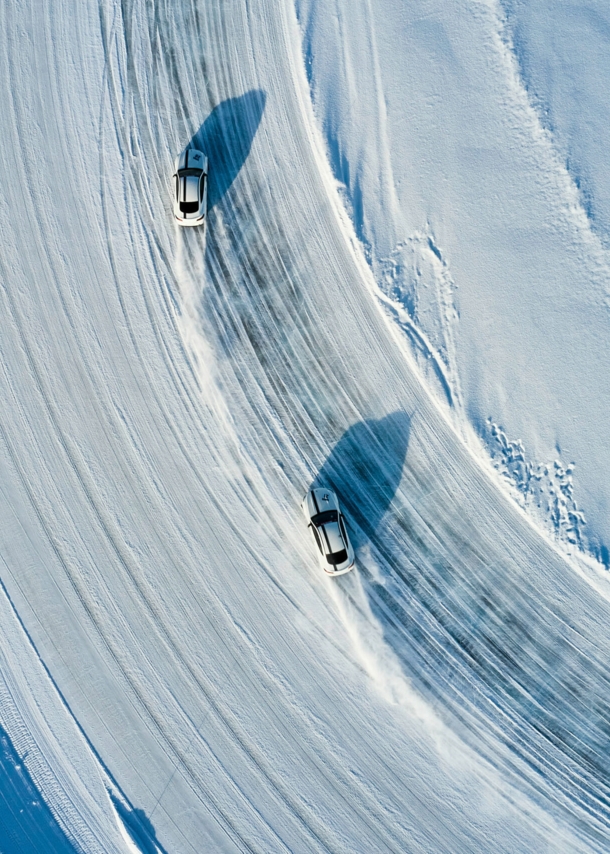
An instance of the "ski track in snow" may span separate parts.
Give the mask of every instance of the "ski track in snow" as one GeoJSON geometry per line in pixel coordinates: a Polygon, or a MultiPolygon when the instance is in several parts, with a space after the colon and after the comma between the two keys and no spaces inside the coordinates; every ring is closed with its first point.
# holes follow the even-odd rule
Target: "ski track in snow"
{"type": "Polygon", "coordinates": [[[414,359],[377,302],[375,284],[341,199],[313,113],[297,17],[290,2],[68,4],[61,1],[23,9],[6,4],[0,10],[3,87],[1,310],[0,441],[3,582],[27,635],[3,595],[3,675],[12,700],[2,704],[2,725],[74,850],[130,850],[106,790],[111,779],[139,825],[143,850],[214,851],[604,851],[610,837],[608,723],[609,604],[545,541],[463,443],[423,384],[414,359]],[[342,494],[358,553],[358,572],[333,582],[321,576],[297,507],[306,487],[322,473],[342,494]],[[177,230],[171,223],[169,180],[174,153],[214,126],[219,164],[207,230],[177,230]],[[28,672],[27,687],[9,687],[28,672]],[[43,179],[29,180],[33,163],[43,179]]]}

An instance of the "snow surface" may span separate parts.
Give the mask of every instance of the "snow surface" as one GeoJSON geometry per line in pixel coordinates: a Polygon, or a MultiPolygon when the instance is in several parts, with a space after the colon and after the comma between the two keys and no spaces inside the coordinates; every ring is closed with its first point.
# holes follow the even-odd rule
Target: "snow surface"
{"type": "MultiPolygon", "coordinates": [[[[603,435],[606,248],[522,80],[508,19],[494,3],[400,3],[390,0],[173,3],[46,1],[0,5],[1,87],[0,535],[1,573],[0,718],[2,851],[305,852],[606,851],[610,837],[608,722],[610,606],[602,571],[559,545],[513,500],[482,450],[481,435],[509,477],[562,490],[560,535],[600,550],[605,539],[603,435]],[[306,488],[317,479],[337,488],[348,518],[359,567],[339,580],[322,577],[298,508],[306,488]],[[211,155],[208,232],[173,226],[169,190],[173,157],[191,141],[211,155]],[[560,462],[544,474],[525,454],[560,462]],[[582,503],[589,523],[569,519],[582,503]]],[[[548,43],[529,20],[533,52],[548,43]]]]}
{"type": "Polygon", "coordinates": [[[610,402],[610,259],[608,237],[610,206],[607,130],[610,113],[610,15],[606,4],[589,0],[579,4],[506,0],[506,11],[495,2],[359,0],[349,4],[297,0],[303,47],[316,113],[324,134],[333,172],[341,186],[382,296],[394,303],[389,309],[412,340],[424,369],[460,418],[473,428],[506,471],[505,448],[498,445],[490,424],[524,447],[524,463],[513,480],[524,504],[564,542],[580,546],[607,565],[610,536],[610,457],[606,451],[607,415],[610,402]],[[553,472],[556,460],[561,469],[574,468],[569,496],[551,476],[544,492],[529,489],[524,468],[553,472]]]}

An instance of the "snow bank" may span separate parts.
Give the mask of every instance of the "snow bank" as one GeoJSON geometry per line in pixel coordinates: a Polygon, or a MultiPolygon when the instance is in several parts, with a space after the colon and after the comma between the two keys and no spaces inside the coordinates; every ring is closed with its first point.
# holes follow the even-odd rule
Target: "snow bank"
{"type": "Polygon", "coordinates": [[[423,372],[442,399],[448,400],[466,436],[470,424],[495,456],[498,450],[488,420],[523,448],[524,464],[538,471],[558,466],[573,473],[573,490],[568,500],[549,484],[550,500],[521,500],[564,541],[583,544],[606,564],[610,537],[610,459],[606,441],[610,378],[610,351],[607,340],[610,281],[610,256],[606,250],[608,163],[605,136],[609,106],[610,68],[607,59],[607,13],[599,2],[580,7],[507,3],[509,25],[496,3],[430,2],[409,5],[393,0],[362,0],[344,8],[313,0],[298,0],[297,8],[303,36],[303,52],[318,121],[326,139],[329,159],[379,288],[389,312],[409,337],[423,372]]]}

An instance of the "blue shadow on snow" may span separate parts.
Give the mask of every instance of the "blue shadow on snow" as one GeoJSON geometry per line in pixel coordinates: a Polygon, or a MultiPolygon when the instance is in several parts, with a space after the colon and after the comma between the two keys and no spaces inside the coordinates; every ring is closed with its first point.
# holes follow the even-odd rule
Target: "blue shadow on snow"
{"type": "Polygon", "coordinates": [[[136,845],[143,854],[167,854],[167,851],[162,846],[157,839],[155,830],[152,823],[143,810],[135,808],[130,809],[109,790],[109,795],[114,806],[126,829],[136,845]]]}
{"type": "Polygon", "coordinates": [[[251,90],[241,96],[225,100],[216,106],[189,142],[187,147],[202,150],[209,158],[208,208],[212,209],[224,196],[232,184],[247,159],[265,107],[266,95],[263,90],[251,90]]]}
{"type": "Polygon", "coordinates": [[[40,854],[45,851],[54,854],[78,854],[79,849],[75,848],[58,823],[42,797],[24,763],[25,756],[21,757],[14,748],[6,731],[0,726],[0,851],[4,854],[40,854]]]}
{"type": "Polygon", "coordinates": [[[406,457],[409,440],[411,419],[405,412],[398,411],[378,420],[368,420],[357,423],[347,430],[332,450],[311,486],[328,486],[338,493],[340,504],[346,514],[348,521],[352,520],[358,527],[352,525],[350,534],[355,549],[373,539],[383,517],[389,508],[399,486],[406,457]]]}

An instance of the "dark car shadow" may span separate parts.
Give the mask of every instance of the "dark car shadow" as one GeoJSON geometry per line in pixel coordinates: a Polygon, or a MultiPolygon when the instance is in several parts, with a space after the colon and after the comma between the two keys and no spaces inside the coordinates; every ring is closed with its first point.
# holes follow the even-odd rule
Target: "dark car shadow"
{"type": "Polygon", "coordinates": [[[166,849],[163,848],[157,839],[155,830],[152,823],[143,810],[135,808],[129,808],[111,792],[108,793],[116,810],[133,840],[143,854],[167,854],[166,849]]]}
{"type": "Polygon", "coordinates": [[[398,411],[378,420],[369,420],[358,423],[349,428],[334,447],[311,486],[328,486],[338,493],[340,504],[346,515],[349,523],[354,522],[350,527],[350,533],[355,549],[373,539],[383,517],[391,505],[400,482],[408,448],[411,419],[408,414],[398,411]]]}
{"type": "Polygon", "coordinates": [[[232,184],[247,159],[265,107],[266,95],[263,90],[251,90],[241,96],[225,100],[216,106],[186,146],[204,151],[209,159],[208,199],[208,210],[212,209],[224,196],[232,184]]]}

